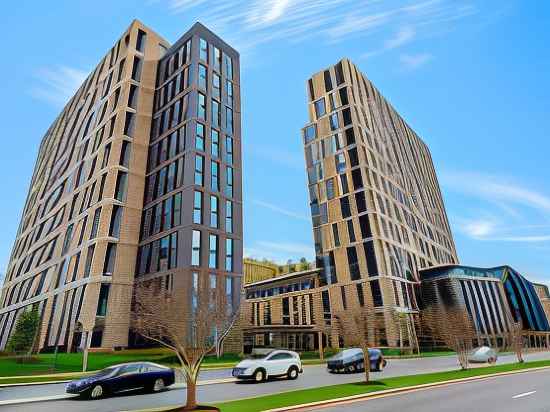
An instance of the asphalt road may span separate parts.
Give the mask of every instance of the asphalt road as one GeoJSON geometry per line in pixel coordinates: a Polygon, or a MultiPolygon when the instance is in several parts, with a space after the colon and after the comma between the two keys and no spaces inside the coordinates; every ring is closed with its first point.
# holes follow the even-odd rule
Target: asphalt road
{"type": "MultiPolygon", "coordinates": [[[[198,398],[200,402],[214,402],[262,395],[306,388],[316,387],[361,380],[362,374],[348,374],[332,375],[327,373],[323,365],[305,367],[302,375],[296,381],[276,380],[260,384],[240,382],[235,382],[206,385],[198,387],[198,398]]],[[[123,411],[180,404],[185,402],[185,389],[174,389],[158,394],[126,394],[105,399],[92,401],[76,399],[69,399],[16,404],[18,405],[1,406],[0,410],[21,411],[61,411],[65,410],[76,411],[123,411]]],[[[372,377],[377,379],[387,377],[424,373],[457,369],[456,356],[416,359],[389,360],[385,371],[372,373],[372,377]]],[[[2,401],[14,399],[23,399],[64,394],[64,384],[25,386],[0,389],[0,405],[2,401]]],[[[223,370],[205,371],[201,376],[202,380],[230,378],[230,369],[223,370]]],[[[539,352],[525,355],[526,360],[550,359],[550,352],[539,352]]],[[[506,363],[515,362],[515,355],[504,355],[499,358],[499,363],[506,363]]]]}
{"type": "Polygon", "coordinates": [[[314,409],[323,412],[340,412],[355,411],[383,412],[396,411],[419,412],[461,412],[468,411],[475,412],[479,411],[518,412],[550,412],[550,392],[548,388],[550,384],[550,370],[541,370],[465,383],[448,385],[443,387],[422,390],[364,401],[336,405],[331,407],[314,409]]]}

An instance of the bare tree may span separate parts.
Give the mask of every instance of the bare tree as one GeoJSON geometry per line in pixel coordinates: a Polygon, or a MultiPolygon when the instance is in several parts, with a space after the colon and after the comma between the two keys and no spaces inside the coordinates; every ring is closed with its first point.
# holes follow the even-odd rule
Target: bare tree
{"type": "Polygon", "coordinates": [[[364,356],[364,362],[363,362],[365,377],[365,382],[368,383],[370,378],[370,367],[369,348],[377,345],[377,339],[376,316],[372,308],[359,308],[347,310],[334,314],[340,335],[343,339],[345,346],[349,346],[358,347],[362,349],[364,356]]]}
{"type": "Polygon", "coordinates": [[[469,368],[469,356],[472,350],[477,337],[476,331],[472,321],[466,310],[459,307],[456,307],[445,310],[440,305],[436,305],[425,311],[423,321],[429,325],[435,339],[444,343],[446,347],[456,352],[459,364],[464,371],[469,368]]]}
{"type": "Polygon", "coordinates": [[[235,287],[231,288],[237,295],[237,299],[231,299],[226,295],[225,288],[217,282],[201,287],[200,282],[192,287],[190,303],[184,296],[176,297],[162,287],[155,281],[137,283],[134,292],[132,316],[132,326],[134,331],[146,339],[163,346],[173,351],[177,357],[181,365],[187,387],[187,396],[184,410],[192,410],[197,407],[196,392],[197,379],[204,357],[214,351],[219,353],[221,344],[238,317],[238,304],[240,300],[238,294],[239,288],[235,287]]]}
{"type": "Polygon", "coordinates": [[[524,344],[523,333],[523,329],[522,325],[520,321],[515,321],[510,313],[506,315],[508,322],[508,329],[505,335],[508,344],[511,350],[513,350],[516,355],[518,363],[524,363],[523,354],[524,344]]]}

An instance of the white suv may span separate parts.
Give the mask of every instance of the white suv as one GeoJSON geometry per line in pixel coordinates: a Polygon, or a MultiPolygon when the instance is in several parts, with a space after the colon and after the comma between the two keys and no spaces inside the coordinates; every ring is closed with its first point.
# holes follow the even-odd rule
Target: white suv
{"type": "Polygon", "coordinates": [[[303,372],[301,361],[299,355],[295,352],[283,350],[275,350],[268,353],[243,360],[233,368],[232,374],[236,379],[253,380],[257,382],[261,382],[266,380],[270,377],[280,377],[284,376],[292,380],[297,379],[298,375],[303,372]]]}

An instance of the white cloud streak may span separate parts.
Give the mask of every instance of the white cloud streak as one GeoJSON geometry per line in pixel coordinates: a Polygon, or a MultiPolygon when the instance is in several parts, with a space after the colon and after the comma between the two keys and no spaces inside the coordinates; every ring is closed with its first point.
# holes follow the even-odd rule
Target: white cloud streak
{"type": "Polygon", "coordinates": [[[251,202],[256,205],[267,209],[282,215],[295,219],[310,222],[311,220],[310,218],[302,214],[286,209],[274,204],[260,200],[256,199],[252,199],[251,202]]]}
{"type": "Polygon", "coordinates": [[[352,37],[359,37],[363,38],[384,30],[397,34],[387,40],[386,44],[378,48],[396,48],[413,40],[417,27],[422,27],[425,32],[437,29],[436,25],[448,26],[447,22],[460,20],[477,13],[478,9],[472,5],[472,0],[396,0],[391,2],[380,0],[207,0],[161,0],[167,2],[169,11],[179,14],[193,14],[194,18],[202,22],[233,45],[243,54],[261,44],[277,40],[284,40],[295,43],[314,36],[325,43],[337,43],[352,37]]]}
{"type": "Polygon", "coordinates": [[[400,61],[404,69],[409,70],[415,70],[423,66],[433,59],[433,55],[429,53],[421,53],[419,54],[404,54],[400,55],[400,61]]]}
{"type": "Polygon", "coordinates": [[[51,68],[43,68],[38,70],[35,74],[38,84],[28,91],[34,97],[45,101],[57,107],[63,106],[73,96],[76,91],[88,76],[88,72],[77,69],[68,66],[61,65],[51,68]]]}
{"type": "Polygon", "coordinates": [[[442,185],[452,191],[466,195],[471,203],[486,204],[483,210],[474,212],[472,217],[467,218],[455,216],[452,220],[458,231],[473,239],[484,241],[528,243],[541,243],[550,241],[550,197],[545,194],[524,186],[506,178],[478,173],[460,173],[442,173],[442,185]]]}

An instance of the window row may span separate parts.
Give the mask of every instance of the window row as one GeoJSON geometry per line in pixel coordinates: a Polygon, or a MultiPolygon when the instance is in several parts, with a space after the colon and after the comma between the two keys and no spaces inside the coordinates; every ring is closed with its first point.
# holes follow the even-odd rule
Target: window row
{"type": "Polygon", "coordinates": [[[184,177],[184,157],[181,157],[150,175],[146,178],[145,199],[145,205],[164,195],[182,186],[184,177]]]}
{"type": "Polygon", "coordinates": [[[144,239],[148,237],[181,225],[182,209],[182,193],[180,192],[144,211],[142,219],[142,229],[141,238],[144,239]]]}
{"type": "MultiPolygon", "coordinates": [[[[234,268],[234,240],[230,238],[225,238],[225,254],[223,266],[220,265],[219,252],[220,247],[219,242],[219,236],[215,234],[209,233],[207,239],[207,249],[208,253],[207,258],[207,267],[213,269],[218,269],[222,268],[229,272],[233,272],[234,268]]],[[[192,230],[192,237],[191,265],[196,266],[202,266],[204,255],[203,250],[204,248],[203,244],[206,240],[201,239],[203,232],[196,230],[192,230]]]]}
{"type": "Polygon", "coordinates": [[[178,243],[178,232],[173,232],[173,233],[140,247],[138,251],[138,275],[142,275],[148,273],[154,273],[171,269],[177,267],[178,243]]]}

